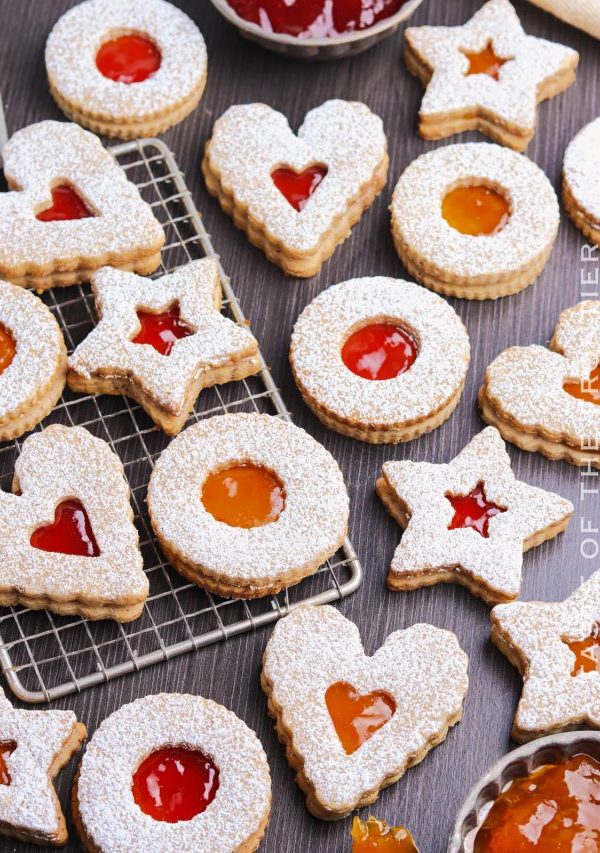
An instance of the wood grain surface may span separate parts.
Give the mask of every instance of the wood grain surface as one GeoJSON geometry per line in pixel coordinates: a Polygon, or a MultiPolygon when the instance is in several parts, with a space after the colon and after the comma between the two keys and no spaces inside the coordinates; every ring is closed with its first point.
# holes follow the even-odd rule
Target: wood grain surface
{"type": "MultiPolygon", "coordinates": [[[[463,720],[423,763],[382,794],[369,813],[410,827],[423,853],[443,852],[456,813],[467,791],[492,762],[512,747],[509,734],[521,682],[516,672],[489,642],[489,608],[459,587],[443,586],[410,593],[387,592],[385,575],[400,532],[374,494],[374,483],[383,462],[394,457],[443,462],[454,456],[482,426],[475,399],[486,365],[508,345],[548,342],[560,310],[580,301],[582,236],[564,216],[551,260],[536,284],[518,295],[485,304],[451,300],[469,330],[474,354],[463,399],[451,419],[431,435],[399,447],[374,447],[343,438],[323,428],[303,405],[293,383],[287,359],[290,332],[297,315],[312,298],[330,284],[353,277],[377,274],[405,276],[390,240],[388,207],[391,191],[402,170],[419,154],[445,143],[427,144],[416,135],[416,116],[423,89],[402,64],[402,31],[355,59],[323,64],[307,64],[278,57],[244,41],[220,18],[208,0],[177,2],[197,23],[206,37],[209,53],[209,85],[198,109],[184,122],[164,135],[186,175],[197,204],[295,420],[328,448],[342,466],[351,497],[351,535],[366,572],[361,589],[339,605],[344,614],[358,623],[369,654],[394,630],[422,620],[455,631],[470,660],[470,684],[463,720]],[[343,245],[313,280],[288,280],[247,242],[204,190],[200,172],[202,150],[214,120],[232,104],[261,100],[284,112],[296,128],[307,110],[332,97],[362,100],[384,119],[392,159],[388,185],[343,245]]],[[[55,706],[72,708],[92,732],[103,718],[133,698],[161,691],[187,691],[207,696],[231,708],[257,732],[267,751],[273,777],[274,810],[262,849],[267,853],[350,850],[350,819],[329,825],[308,816],[267,714],[258,679],[261,655],[269,635],[268,628],[218,644],[66,699],[55,706]]],[[[575,502],[577,512],[565,535],[525,555],[522,598],[553,600],[567,595],[600,564],[600,560],[582,556],[583,525],[590,520],[598,527],[600,503],[597,493],[583,494],[584,479],[576,468],[510,448],[516,474],[526,481],[557,491],[575,502]]],[[[0,0],[0,84],[10,133],[42,118],[61,118],[47,91],[42,52],[48,31],[71,0],[0,0]]],[[[539,108],[539,127],[528,152],[558,189],[563,152],[572,135],[600,112],[600,43],[520,0],[517,9],[528,32],[566,43],[582,53],[576,86],[539,108]]],[[[477,0],[425,0],[411,23],[462,24],[482,4],[477,0]]],[[[59,793],[66,808],[74,761],[60,776],[59,793]]],[[[27,846],[4,841],[1,849],[24,851],[27,846]]],[[[597,489],[597,480],[587,480],[587,489],[597,489]]],[[[73,835],[68,850],[79,849],[73,835]]],[[[472,133],[463,138],[483,139],[472,133]]]]}

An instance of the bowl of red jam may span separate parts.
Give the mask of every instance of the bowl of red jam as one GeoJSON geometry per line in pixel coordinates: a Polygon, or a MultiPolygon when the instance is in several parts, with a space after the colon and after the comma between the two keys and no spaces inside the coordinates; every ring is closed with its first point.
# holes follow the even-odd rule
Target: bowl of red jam
{"type": "Polygon", "coordinates": [[[234,24],[243,36],[269,49],[295,58],[308,59],[323,59],[342,58],[362,52],[393,33],[403,21],[407,20],[423,0],[212,0],[213,4],[227,20],[234,24]]]}
{"type": "Polygon", "coordinates": [[[448,853],[546,853],[550,851],[581,853],[600,850],[600,732],[583,730],[552,735],[530,742],[507,754],[490,769],[471,790],[458,814],[447,848],[448,853]]]}

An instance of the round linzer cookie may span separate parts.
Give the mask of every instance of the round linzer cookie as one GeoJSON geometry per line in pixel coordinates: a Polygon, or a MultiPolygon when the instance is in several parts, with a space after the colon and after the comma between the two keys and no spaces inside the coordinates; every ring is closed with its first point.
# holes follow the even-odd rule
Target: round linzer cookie
{"type": "Polygon", "coordinates": [[[436,428],[448,418],[460,400],[470,359],[470,346],[467,332],[459,317],[445,300],[410,282],[383,277],[350,280],[331,287],[317,296],[304,310],[297,321],[291,339],[290,360],[295,380],[307,405],[325,425],[343,434],[374,443],[407,441],[436,428]]]}
{"type": "Polygon", "coordinates": [[[537,345],[510,348],[501,353],[487,369],[479,395],[479,401],[483,419],[497,428],[504,438],[524,450],[539,452],[553,460],[563,459],[574,465],[600,467],[600,301],[590,299],[562,312],[548,348],[537,345]]]}
{"type": "Polygon", "coordinates": [[[421,155],[408,166],[397,183],[390,206],[392,234],[396,249],[404,266],[417,281],[444,295],[472,299],[492,299],[518,292],[534,282],[545,266],[555,241],[559,223],[559,209],[555,191],[546,176],[537,165],[524,156],[490,143],[467,143],[448,146],[421,155]]]}
{"type": "Polygon", "coordinates": [[[39,298],[19,287],[0,280],[0,442],[18,437],[32,428],[50,413],[64,389],[67,362],[65,345],[62,333],[54,316],[39,298]]]}
{"type": "Polygon", "coordinates": [[[48,37],[45,56],[50,91],[61,110],[71,119],[98,133],[124,139],[156,135],[182,120],[195,108],[204,90],[207,74],[207,55],[204,39],[193,21],[179,9],[164,0],[87,0],[73,7],[58,20],[48,37]]]}
{"type": "Polygon", "coordinates": [[[432,748],[444,740],[449,728],[461,720],[463,700],[467,690],[467,658],[453,633],[422,623],[392,633],[372,656],[365,655],[357,626],[332,607],[299,606],[277,623],[265,649],[261,679],[262,687],[268,697],[269,713],[275,718],[277,734],[286,749],[288,761],[297,774],[295,779],[306,795],[307,808],[316,817],[327,820],[341,819],[353,810],[374,802],[382,789],[396,782],[408,768],[420,762],[432,748]]]}
{"type": "Polygon", "coordinates": [[[312,573],[341,546],[347,531],[349,501],[342,475],[333,457],[303,430],[275,416],[252,414],[231,414],[207,419],[185,429],[161,454],[151,476],[148,489],[148,507],[153,529],[169,562],[185,577],[212,592],[225,597],[253,598],[276,593],[312,573]]]}
{"type": "Polygon", "coordinates": [[[600,118],[596,118],[582,129],[569,144],[566,150],[563,166],[563,200],[568,214],[577,226],[587,238],[600,245],[600,118]]]}
{"type": "Polygon", "coordinates": [[[91,738],[81,763],[72,793],[73,818],[84,849],[94,853],[126,853],[136,850],[146,853],[174,853],[179,850],[200,853],[253,853],[259,846],[269,821],[271,805],[271,780],[266,755],[255,733],[231,711],[209,699],[187,694],[160,694],[145,697],[123,706],[104,721],[91,738]]]}

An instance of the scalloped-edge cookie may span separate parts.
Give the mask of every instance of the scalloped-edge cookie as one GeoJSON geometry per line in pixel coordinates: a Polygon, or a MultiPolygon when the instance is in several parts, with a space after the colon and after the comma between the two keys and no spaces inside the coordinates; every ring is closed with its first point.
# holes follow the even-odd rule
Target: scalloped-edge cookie
{"type": "Polygon", "coordinates": [[[0,280],[0,442],[20,437],[47,416],[61,396],[65,383],[67,359],[66,348],[61,330],[52,312],[39,298],[19,287],[0,280]]]}
{"type": "Polygon", "coordinates": [[[405,32],[406,45],[405,60],[409,71],[419,77],[426,90],[419,113],[419,134],[426,139],[440,139],[467,130],[478,130],[493,139],[518,151],[524,151],[534,134],[537,104],[562,92],[574,83],[579,54],[571,48],[526,34],[512,5],[508,0],[488,0],[466,24],[454,27],[434,26],[410,27],[405,32]]]}
{"type": "Polygon", "coordinates": [[[212,135],[206,146],[202,168],[208,191],[217,197],[224,211],[231,215],[236,226],[244,231],[251,242],[262,250],[270,261],[279,265],[287,275],[309,277],[317,274],[322,264],[349,235],[351,229],[386,184],[388,166],[387,144],[381,119],[364,104],[336,99],[328,101],[308,112],[296,136],[284,116],[263,103],[231,106],[215,123],[212,135]]]}
{"type": "Polygon", "coordinates": [[[0,719],[1,747],[0,764],[2,780],[0,787],[0,836],[45,846],[63,846],[68,840],[66,823],[53,783],[54,778],[81,746],[87,735],[86,726],[78,721],[71,710],[23,710],[14,708],[0,687],[0,719]]]}
{"type": "Polygon", "coordinates": [[[72,793],[73,818],[84,850],[96,853],[127,853],[134,850],[155,853],[170,851],[189,851],[195,853],[253,853],[259,846],[267,826],[271,808],[271,779],[265,752],[255,733],[231,711],[211,700],[188,694],[159,694],[144,697],[123,706],[104,720],[92,737],[83,756],[72,793]],[[177,796],[168,802],[169,776],[175,777],[177,796]],[[166,813],[156,816],[164,784],[166,795],[162,806],[166,813]],[[167,768],[156,763],[152,774],[152,758],[164,761],[167,768]],[[177,810],[188,808],[187,814],[179,820],[177,810]],[[196,792],[188,787],[191,780],[197,781],[196,792]],[[207,781],[198,792],[204,776],[207,781]],[[198,759],[205,765],[198,768],[198,759]]]}
{"type": "Polygon", "coordinates": [[[51,425],[41,432],[34,433],[25,440],[14,470],[13,495],[0,490],[0,606],[12,606],[18,604],[34,609],[47,609],[63,615],[78,614],[91,619],[111,618],[121,622],[131,621],[141,614],[148,591],[148,580],[143,570],[138,538],[121,461],[106,442],[82,428],[51,425]]]}
{"type": "Polygon", "coordinates": [[[261,682],[268,699],[269,711],[276,721],[276,729],[291,767],[296,771],[296,781],[305,794],[308,811],[320,819],[332,820],[344,817],[353,810],[374,802],[383,788],[396,782],[408,768],[420,762],[433,747],[444,741],[449,729],[461,719],[463,700],[467,690],[467,658],[453,633],[422,623],[390,634],[380,648],[370,657],[365,654],[357,626],[330,606],[299,606],[277,624],[264,652],[261,682]],[[361,725],[357,727],[352,723],[360,717],[361,725]]]}
{"type": "Polygon", "coordinates": [[[191,262],[173,273],[153,280],[106,267],[92,276],[92,286],[99,323],[69,357],[67,382],[72,390],[87,393],[125,394],[138,401],[154,422],[169,434],[177,434],[184,424],[202,388],[244,378],[257,373],[261,367],[257,343],[250,331],[220,313],[222,294],[215,259],[204,259],[191,262]]]}
{"type": "Polygon", "coordinates": [[[590,300],[564,310],[561,314],[548,348],[537,345],[511,347],[501,353],[487,369],[479,395],[479,402],[483,419],[497,428],[504,438],[524,450],[539,452],[553,460],[562,459],[574,465],[600,467],[600,301],[590,300]]]}
{"type": "Polygon", "coordinates": [[[96,136],[71,123],[46,120],[29,126],[15,133],[2,149],[5,177],[11,192],[0,193],[0,276],[15,284],[40,290],[88,281],[97,268],[108,265],[143,274],[154,272],[160,263],[160,252],[165,240],[163,228],[155,217],[151,208],[96,136]]]}
{"type": "Polygon", "coordinates": [[[71,119],[99,134],[126,139],[154,136],[182,120],[196,107],[205,87],[207,72],[207,55],[204,39],[193,21],[179,9],[164,0],[88,0],[75,6],[59,18],[49,35],[45,51],[45,60],[51,94],[62,111],[71,119]]]}
{"type": "Polygon", "coordinates": [[[600,643],[600,571],[596,571],[566,599],[560,602],[529,601],[498,605],[491,612],[492,627],[491,640],[519,671],[523,678],[523,688],[514,721],[511,737],[521,742],[561,731],[584,728],[600,729],[600,671],[598,667],[600,643]]]}
{"type": "MultiPolygon", "coordinates": [[[[563,166],[562,196],[567,213],[586,238],[600,246],[600,117],[583,127],[571,141],[566,149],[563,166]]],[[[600,7],[597,14],[600,16],[600,7]]]]}
{"type": "Polygon", "coordinates": [[[504,443],[496,429],[488,427],[473,438],[454,460],[446,464],[405,461],[386,462],[376,485],[377,493],[392,516],[405,530],[393,557],[388,577],[388,588],[395,590],[413,589],[442,582],[459,583],[489,604],[515,599],[520,591],[523,552],[557,535],[565,529],[573,513],[573,504],[558,495],[515,479],[504,443]]]}
{"type": "Polygon", "coordinates": [[[470,345],[467,331],[457,314],[445,300],[410,282],[386,277],[365,277],[334,285],[317,296],[304,310],[296,322],[291,340],[290,361],[295,380],[306,404],[325,425],[343,434],[372,443],[408,441],[441,425],[452,413],[460,400],[470,359],[470,345]]]}

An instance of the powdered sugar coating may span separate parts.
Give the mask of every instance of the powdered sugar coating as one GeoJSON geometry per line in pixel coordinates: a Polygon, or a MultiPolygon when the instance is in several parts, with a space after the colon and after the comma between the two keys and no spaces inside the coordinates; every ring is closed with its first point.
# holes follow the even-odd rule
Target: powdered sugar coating
{"type": "Polygon", "coordinates": [[[289,250],[307,253],[315,250],[331,230],[333,221],[346,214],[348,206],[364,185],[370,182],[377,167],[387,157],[387,144],[381,119],[370,111],[364,103],[330,100],[309,112],[295,136],[285,116],[262,103],[231,106],[215,123],[212,136],[206,148],[211,170],[218,172],[222,188],[235,197],[236,204],[247,211],[249,216],[289,250]],[[270,174],[278,167],[284,166],[299,172],[314,164],[323,164],[328,168],[327,174],[301,211],[296,211],[274,184],[270,174]]]}
{"type": "Polygon", "coordinates": [[[515,479],[504,443],[495,427],[488,427],[473,438],[454,460],[446,464],[405,461],[386,462],[383,467],[383,477],[405,507],[410,519],[392,559],[390,574],[396,576],[449,568],[472,576],[485,586],[489,597],[498,596],[502,598],[517,597],[520,590],[524,543],[528,537],[569,517],[574,510],[571,502],[553,493],[529,485],[515,479]],[[455,513],[447,495],[465,496],[475,488],[482,481],[487,500],[507,509],[489,520],[487,539],[472,528],[448,529],[455,513]]]}
{"type": "Polygon", "coordinates": [[[232,712],[211,700],[187,694],[160,694],[139,699],[120,708],[103,722],[90,740],[83,758],[77,785],[78,808],[85,829],[98,849],[118,853],[140,850],[150,853],[178,853],[183,850],[198,853],[233,853],[258,830],[269,810],[271,797],[271,781],[266,756],[257,736],[232,712]],[[219,785],[215,798],[205,811],[188,820],[171,823],[155,820],[141,810],[133,798],[132,775],[146,757],[154,751],[166,745],[180,745],[200,750],[209,755],[219,769],[219,785]]]}
{"type": "Polygon", "coordinates": [[[462,651],[454,634],[427,624],[417,624],[389,635],[382,646],[370,657],[365,655],[357,626],[332,607],[300,606],[277,623],[266,647],[263,664],[263,675],[272,687],[272,699],[281,709],[281,724],[291,733],[294,750],[302,760],[302,771],[319,801],[332,811],[344,812],[352,809],[364,794],[379,788],[384,780],[402,772],[413,757],[422,752],[431,740],[444,733],[448,723],[459,715],[468,684],[466,654],[462,651]],[[396,711],[390,720],[352,754],[346,754],[325,704],[326,689],[336,682],[349,682],[362,694],[381,689],[391,694],[396,704],[396,711]]]}
{"type": "Polygon", "coordinates": [[[559,206],[554,189],[541,169],[524,155],[491,143],[467,143],[447,146],[423,154],[410,164],[399,179],[390,204],[394,234],[407,245],[412,253],[423,257],[445,276],[451,275],[475,279],[480,276],[513,274],[530,264],[554,242],[559,224],[559,206]],[[503,194],[510,205],[510,218],[502,230],[495,234],[475,236],[464,234],[453,228],[442,216],[442,202],[446,194],[458,185],[487,185],[503,194]]]}
{"type": "Polygon", "coordinates": [[[323,552],[329,556],[336,551],[346,531],[349,511],[348,497],[341,472],[332,456],[301,428],[273,416],[253,414],[228,414],[207,419],[185,429],[162,453],[153,470],[148,491],[148,504],[154,530],[159,539],[183,554],[186,561],[203,566],[216,575],[264,582],[311,562],[323,552]],[[245,460],[274,471],[281,481],[285,491],[285,507],[276,521],[249,529],[234,527],[216,520],[205,508],[201,499],[202,484],[211,472],[245,460]]]}
{"type": "Polygon", "coordinates": [[[292,336],[290,356],[296,379],[304,390],[319,403],[339,416],[371,424],[388,425],[425,418],[443,406],[459,389],[465,378],[470,358],[470,346],[466,329],[456,313],[444,299],[410,282],[386,277],[366,277],[337,284],[322,292],[306,307],[296,322],[292,336]],[[415,333],[418,340],[418,356],[410,369],[394,378],[383,381],[372,381],[354,374],[342,361],[341,350],[349,335],[357,329],[382,319],[400,323],[415,333]]]}
{"type": "Polygon", "coordinates": [[[565,153],[563,168],[564,179],[574,199],[577,206],[588,220],[596,226],[600,225],[600,117],[585,126],[570,142],[565,153]]]}
{"type": "Polygon", "coordinates": [[[207,55],[204,39],[193,21],[179,9],[164,0],[86,0],[66,12],[57,22],[48,37],[45,54],[46,69],[51,82],[61,96],[74,106],[96,116],[107,116],[114,120],[146,120],[173,107],[190,96],[206,77],[207,55]],[[121,35],[133,32],[148,37],[159,49],[161,56],[160,68],[144,81],[130,84],[115,81],[102,75],[96,65],[96,54],[104,42],[121,35]]]}

